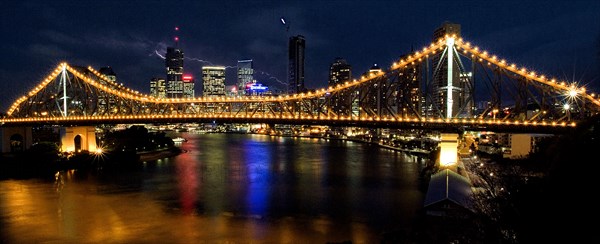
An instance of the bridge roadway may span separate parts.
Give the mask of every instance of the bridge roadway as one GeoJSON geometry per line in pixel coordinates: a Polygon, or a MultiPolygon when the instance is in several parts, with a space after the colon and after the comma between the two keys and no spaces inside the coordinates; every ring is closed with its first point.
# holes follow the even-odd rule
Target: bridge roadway
{"type": "Polygon", "coordinates": [[[527,133],[560,134],[570,133],[575,130],[576,126],[575,122],[534,122],[468,119],[458,118],[445,120],[441,119],[393,118],[332,118],[323,117],[319,118],[309,117],[288,117],[253,115],[220,115],[216,116],[198,115],[133,115],[131,116],[93,116],[49,117],[27,118],[0,119],[0,125],[5,127],[20,126],[58,125],[67,126],[78,126],[108,124],[141,124],[196,123],[250,123],[273,124],[308,125],[343,126],[373,128],[408,129],[424,129],[450,133],[464,131],[487,131],[511,133],[527,133]]]}

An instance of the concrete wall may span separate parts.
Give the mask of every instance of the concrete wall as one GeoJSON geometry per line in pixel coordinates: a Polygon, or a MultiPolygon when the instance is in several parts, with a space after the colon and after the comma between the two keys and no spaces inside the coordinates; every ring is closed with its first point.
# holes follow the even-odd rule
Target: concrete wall
{"type": "Polygon", "coordinates": [[[532,148],[531,149],[532,136],[529,134],[512,134],[511,137],[511,151],[510,158],[515,158],[526,157],[530,153],[532,148]]]}
{"type": "Polygon", "coordinates": [[[61,150],[64,152],[71,152],[75,151],[75,137],[79,135],[81,138],[81,150],[86,150],[94,153],[97,149],[95,130],[95,126],[78,126],[76,127],[65,127],[61,128],[60,134],[61,140],[61,150]]]}
{"type": "Polygon", "coordinates": [[[511,134],[511,142],[510,146],[511,148],[511,152],[509,156],[511,158],[519,158],[526,157],[536,149],[537,143],[541,140],[545,138],[555,136],[551,134],[511,134]]]}
{"type": "Polygon", "coordinates": [[[0,127],[0,138],[1,136],[0,145],[1,150],[2,148],[2,153],[6,153],[11,152],[10,137],[16,134],[21,135],[23,139],[23,150],[27,150],[31,147],[33,139],[32,138],[32,127],[0,127]]]}

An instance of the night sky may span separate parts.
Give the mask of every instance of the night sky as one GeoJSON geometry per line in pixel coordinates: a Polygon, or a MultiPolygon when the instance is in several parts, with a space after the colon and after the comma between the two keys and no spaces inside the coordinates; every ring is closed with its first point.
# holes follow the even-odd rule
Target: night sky
{"type": "MultiPolygon", "coordinates": [[[[62,61],[77,65],[95,67],[112,66],[120,83],[143,92],[149,92],[149,80],[153,77],[166,77],[163,56],[167,46],[174,46],[173,37],[178,34],[185,56],[185,72],[200,78],[202,66],[207,64],[235,66],[239,59],[253,59],[258,81],[272,86],[286,79],[287,55],[288,36],[300,34],[306,37],[306,87],[311,88],[326,87],[329,66],[336,57],[344,57],[353,67],[353,74],[358,75],[366,71],[375,63],[385,68],[413,47],[420,49],[431,42],[433,31],[445,21],[461,24],[463,38],[500,57],[549,76],[576,81],[600,92],[600,1],[342,1],[228,1],[111,1],[107,0],[87,1],[24,1],[2,0],[0,4],[0,111],[4,112],[16,98],[25,94],[62,61]],[[180,29],[177,34],[174,29],[177,25],[180,29]],[[279,20],[284,17],[287,25],[279,20]]],[[[235,69],[227,69],[227,85],[235,83],[235,69]]],[[[198,84],[195,92],[201,93],[198,84]]]]}

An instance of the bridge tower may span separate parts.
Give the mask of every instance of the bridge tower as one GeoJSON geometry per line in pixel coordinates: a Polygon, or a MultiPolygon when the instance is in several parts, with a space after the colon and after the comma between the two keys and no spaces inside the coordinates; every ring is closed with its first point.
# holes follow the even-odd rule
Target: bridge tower
{"type": "Polygon", "coordinates": [[[445,40],[445,47],[443,51],[432,56],[432,74],[429,74],[429,63],[426,64],[427,74],[432,76],[427,78],[427,103],[425,107],[429,109],[428,116],[434,115],[446,118],[465,117],[470,117],[473,115],[474,97],[474,83],[472,75],[474,71],[467,72],[461,59],[461,55],[457,50],[457,44],[461,39],[461,28],[459,24],[445,22],[442,26],[434,31],[434,42],[445,40]]]}
{"type": "Polygon", "coordinates": [[[87,151],[94,152],[98,150],[96,141],[95,128],[94,126],[77,126],[73,127],[65,127],[61,128],[60,132],[61,144],[61,151],[66,152],[74,152],[87,151]]]}
{"type": "Polygon", "coordinates": [[[16,152],[20,152],[30,148],[32,144],[32,127],[0,127],[0,147],[3,153],[16,152]]]}

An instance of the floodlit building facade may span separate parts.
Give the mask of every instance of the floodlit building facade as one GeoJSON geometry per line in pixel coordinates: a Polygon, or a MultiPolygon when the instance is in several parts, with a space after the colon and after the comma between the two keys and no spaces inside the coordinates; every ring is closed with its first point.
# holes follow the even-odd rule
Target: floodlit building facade
{"type": "Polygon", "coordinates": [[[222,66],[204,66],[202,68],[203,90],[203,96],[225,96],[225,71],[226,67],[222,66]]]}

